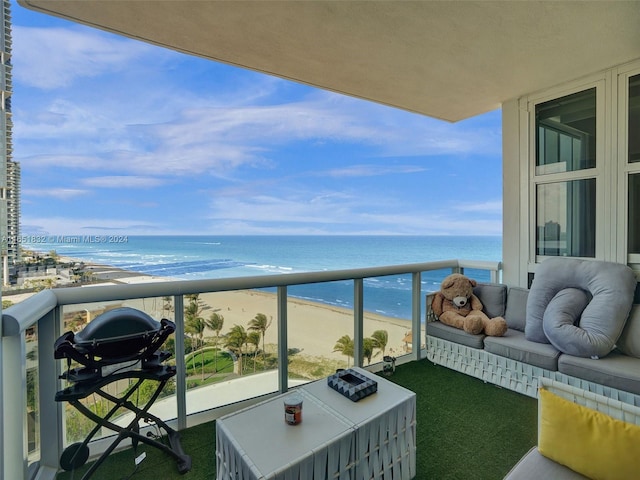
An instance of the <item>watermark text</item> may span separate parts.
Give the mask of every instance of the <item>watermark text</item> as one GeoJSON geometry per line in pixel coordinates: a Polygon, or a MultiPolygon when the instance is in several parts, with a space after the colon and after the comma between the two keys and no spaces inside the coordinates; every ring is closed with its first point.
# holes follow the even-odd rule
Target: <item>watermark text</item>
{"type": "MultiPolygon", "coordinates": [[[[18,242],[22,244],[96,244],[119,243],[128,243],[128,235],[22,235],[17,237],[18,242]]],[[[4,237],[3,241],[7,241],[8,239],[4,237]]]]}

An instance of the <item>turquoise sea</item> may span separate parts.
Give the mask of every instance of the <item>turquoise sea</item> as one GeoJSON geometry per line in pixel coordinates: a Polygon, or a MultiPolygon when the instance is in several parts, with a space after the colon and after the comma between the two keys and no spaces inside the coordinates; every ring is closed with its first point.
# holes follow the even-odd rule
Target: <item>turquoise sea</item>
{"type": "MultiPolygon", "coordinates": [[[[188,280],[345,269],[387,265],[396,265],[450,259],[501,261],[502,240],[501,236],[130,236],[106,236],[38,237],[35,243],[23,242],[23,247],[41,251],[54,250],[61,255],[148,274],[188,280]]],[[[365,280],[365,310],[401,318],[411,318],[411,275],[400,275],[365,280]]],[[[290,287],[289,295],[333,305],[351,307],[353,299],[352,282],[332,282],[328,283],[290,287]]],[[[421,286],[424,292],[438,290],[441,280],[449,271],[423,273],[421,286]]],[[[466,270],[466,274],[480,281],[489,281],[488,272],[466,270]]]]}

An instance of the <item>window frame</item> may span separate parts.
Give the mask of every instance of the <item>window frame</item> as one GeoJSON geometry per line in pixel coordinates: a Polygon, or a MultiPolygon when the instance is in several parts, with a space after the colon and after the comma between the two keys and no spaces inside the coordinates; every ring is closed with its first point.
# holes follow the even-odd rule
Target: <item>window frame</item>
{"type": "Polygon", "coordinates": [[[629,79],[640,74],[640,62],[634,62],[617,69],[617,143],[618,159],[617,166],[618,170],[617,181],[622,188],[618,189],[616,203],[621,206],[616,213],[618,224],[624,226],[616,242],[618,254],[621,262],[629,264],[635,271],[640,271],[640,253],[629,253],[629,204],[628,204],[631,175],[640,174],[640,162],[629,163],[628,158],[628,141],[629,79]]]}
{"type": "Polygon", "coordinates": [[[606,110],[605,93],[607,83],[603,75],[570,85],[553,89],[536,96],[529,96],[527,103],[528,119],[529,153],[527,158],[529,211],[528,222],[529,242],[528,255],[529,271],[533,271],[536,264],[550,256],[537,254],[537,213],[538,209],[537,200],[538,185],[557,183],[594,178],[596,183],[595,257],[573,257],[596,259],[605,257],[604,247],[605,240],[603,234],[607,217],[605,209],[605,197],[607,188],[603,176],[603,166],[606,162],[605,155],[605,120],[604,115],[606,110]],[[596,136],[595,167],[586,169],[544,173],[537,173],[537,159],[536,155],[537,143],[536,105],[594,88],[596,93],[596,136]]]}

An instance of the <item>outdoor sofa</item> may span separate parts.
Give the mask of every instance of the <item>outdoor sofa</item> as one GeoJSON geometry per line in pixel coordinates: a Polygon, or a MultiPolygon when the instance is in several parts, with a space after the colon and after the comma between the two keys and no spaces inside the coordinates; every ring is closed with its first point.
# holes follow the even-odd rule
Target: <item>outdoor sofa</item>
{"type": "MultiPolygon", "coordinates": [[[[537,398],[540,377],[547,378],[613,399],[640,407],[640,306],[633,303],[637,283],[633,274],[621,269],[630,269],[622,265],[596,261],[559,258],[545,260],[539,267],[530,289],[491,283],[478,284],[473,291],[482,302],[486,314],[490,317],[504,316],[509,328],[503,337],[473,335],[441,323],[430,308],[434,293],[427,295],[426,328],[426,356],[431,361],[500,386],[537,398]],[[531,314],[532,306],[545,309],[544,303],[554,291],[540,294],[542,284],[547,285],[563,279],[567,273],[577,277],[578,289],[584,288],[588,296],[585,301],[591,305],[607,291],[607,304],[594,314],[590,306],[592,333],[580,329],[581,313],[585,316],[584,304],[577,301],[576,311],[559,329],[572,329],[574,334],[588,339],[601,338],[599,321],[603,325],[614,315],[618,315],[618,330],[613,331],[615,344],[610,347],[599,345],[599,355],[593,357],[564,353],[553,344],[530,340],[531,314]],[[629,306],[613,304],[624,297],[626,303],[630,297],[629,306]],[[618,284],[621,277],[627,278],[624,287],[618,284]]],[[[559,316],[567,317],[567,312],[560,309],[559,316]]],[[[575,280],[566,279],[570,284],[575,280]]]]}
{"type": "Polygon", "coordinates": [[[637,446],[640,441],[640,408],[545,378],[541,378],[538,405],[538,444],[527,452],[506,476],[503,480],[537,480],[542,479],[565,480],[581,480],[593,478],[612,480],[626,480],[637,478],[640,465],[637,446]]]}

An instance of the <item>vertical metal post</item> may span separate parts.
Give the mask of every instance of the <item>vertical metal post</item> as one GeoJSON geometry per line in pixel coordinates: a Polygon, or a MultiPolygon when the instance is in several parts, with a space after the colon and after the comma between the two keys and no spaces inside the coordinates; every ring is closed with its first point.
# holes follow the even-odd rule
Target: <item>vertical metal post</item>
{"type": "Polygon", "coordinates": [[[3,389],[2,407],[3,425],[3,459],[3,480],[26,479],[27,473],[27,462],[26,453],[27,449],[26,392],[26,363],[25,340],[24,331],[18,335],[7,337],[1,337],[2,345],[2,353],[1,364],[3,385],[12,387],[3,389]]]}
{"type": "Polygon", "coordinates": [[[364,328],[363,324],[364,314],[364,304],[363,283],[363,278],[354,279],[354,366],[363,367],[363,350],[364,328]]]}
{"type": "Polygon", "coordinates": [[[37,324],[37,331],[38,347],[37,351],[38,359],[39,409],[40,465],[58,469],[59,459],[64,449],[66,423],[63,414],[63,405],[55,400],[55,395],[59,389],[60,361],[54,359],[54,344],[60,333],[60,320],[62,316],[61,307],[57,307],[42,317],[37,324]]]}
{"type": "Polygon", "coordinates": [[[186,428],[187,424],[186,415],[186,372],[184,331],[185,333],[184,314],[184,299],[182,295],[174,295],[174,309],[176,329],[175,334],[175,344],[176,376],[176,394],[177,410],[178,430],[182,430],[186,428]]]}
{"type": "Polygon", "coordinates": [[[422,334],[421,329],[421,303],[422,299],[421,282],[421,272],[414,272],[412,275],[412,356],[415,360],[419,360],[421,357],[422,334]]]}
{"type": "Polygon", "coordinates": [[[497,268],[496,270],[491,270],[490,272],[491,280],[489,280],[493,283],[500,283],[501,279],[500,277],[500,273],[502,269],[502,264],[500,263],[497,268]]]}
{"type": "Polygon", "coordinates": [[[277,329],[278,345],[277,349],[278,353],[278,372],[279,392],[283,393],[288,390],[288,350],[287,311],[287,286],[279,286],[277,289],[277,329]]]}

